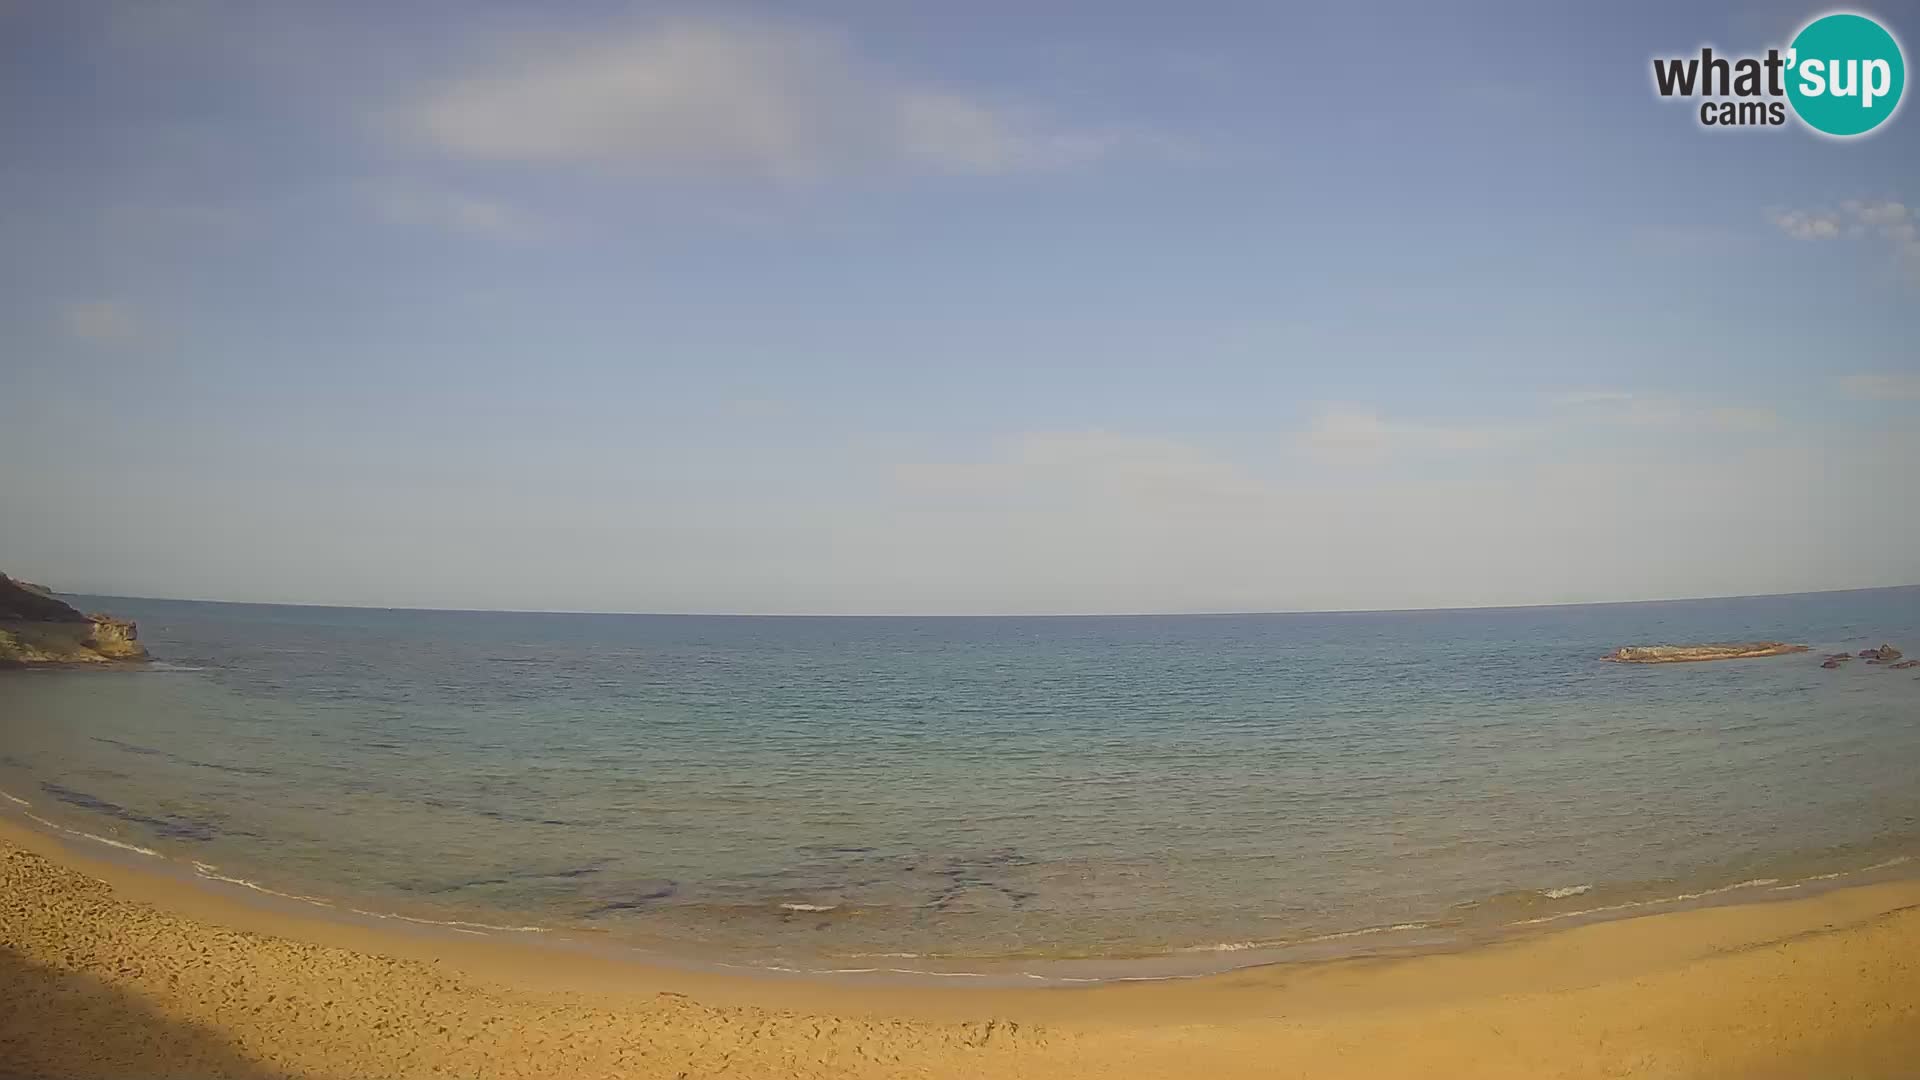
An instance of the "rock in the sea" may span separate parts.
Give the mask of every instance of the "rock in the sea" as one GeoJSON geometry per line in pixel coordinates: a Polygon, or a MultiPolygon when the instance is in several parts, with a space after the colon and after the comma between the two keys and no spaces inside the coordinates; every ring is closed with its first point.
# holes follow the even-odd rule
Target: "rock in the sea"
{"type": "Polygon", "coordinates": [[[81,664],[146,659],[146,651],[138,642],[135,623],[100,614],[84,614],[50,594],[44,587],[18,582],[0,573],[0,666],[81,664]]]}
{"type": "Polygon", "coordinates": [[[1902,670],[1920,666],[1920,659],[1906,660],[1891,664],[1889,669],[1896,670],[1902,670]]]}
{"type": "Polygon", "coordinates": [[[634,881],[601,883],[592,890],[587,899],[588,905],[582,912],[583,917],[592,918],[623,912],[643,910],[672,897],[679,891],[677,882],[666,879],[642,879],[634,881]]]}
{"type": "Polygon", "coordinates": [[[1858,655],[1862,658],[1878,662],[1889,662],[1899,660],[1903,655],[1902,651],[1891,645],[1883,643],[1878,649],[1870,649],[1862,650],[1858,655]]]}
{"type": "Polygon", "coordinates": [[[1608,661],[1624,663],[1661,663],[1692,662],[1774,656],[1808,651],[1808,646],[1776,642],[1746,642],[1740,643],[1693,645],[1670,645],[1623,647],[1604,657],[1608,661]]]}
{"type": "Polygon", "coordinates": [[[1836,669],[1840,667],[1841,663],[1840,659],[1830,657],[1823,662],[1820,666],[1824,669],[1836,669]]]}

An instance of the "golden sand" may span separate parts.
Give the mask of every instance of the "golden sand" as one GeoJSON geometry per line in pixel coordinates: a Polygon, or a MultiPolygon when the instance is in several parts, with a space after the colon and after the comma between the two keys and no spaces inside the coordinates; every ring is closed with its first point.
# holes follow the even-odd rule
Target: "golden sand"
{"type": "Polygon", "coordinates": [[[1912,1077],[1920,1074],[1920,882],[1883,883],[1779,902],[1676,912],[1581,927],[1453,954],[1268,967],[1184,982],[1025,990],[867,988],[686,973],[493,939],[445,941],[274,910],[79,853],[48,837],[0,824],[0,1075],[63,1077],[959,1077],[980,1078],[1257,1077],[1912,1077]]]}

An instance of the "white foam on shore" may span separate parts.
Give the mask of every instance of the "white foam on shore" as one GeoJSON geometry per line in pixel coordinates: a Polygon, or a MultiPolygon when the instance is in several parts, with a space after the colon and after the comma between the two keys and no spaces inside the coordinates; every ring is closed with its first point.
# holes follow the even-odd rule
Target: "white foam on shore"
{"type": "Polygon", "coordinates": [[[1580,884],[1578,885],[1551,888],[1539,891],[1541,896],[1556,900],[1577,896],[1588,892],[1594,887],[1590,884],[1580,884]]]}
{"type": "Polygon", "coordinates": [[[246,888],[263,894],[329,908],[334,906],[332,902],[322,898],[282,892],[258,884],[250,880],[222,875],[217,872],[217,867],[202,862],[194,861],[193,865],[196,875],[204,879],[222,882],[246,888]]]}
{"type": "MultiPolygon", "coordinates": [[[[509,926],[457,920],[436,920],[391,913],[348,908],[354,914],[372,918],[398,920],[417,924],[443,927],[456,932],[484,936],[487,930],[516,933],[546,933],[551,928],[539,926],[509,926]]],[[[196,877],[242,887],[261,894],[331,909],[335,908],[334,902],[324,898],[284,892],[267,887],[250,880],[220,874],[213,864],[193,860],[191,864],[196,877]]],[[[160,852],[134,844],[68,827],[31,813],[25,813],[25,817],[48,829],[147,857],[166,859],[160,852]]],[[[31,805],[16,797],[5,795],[9,800],[24,806],[31,805]]]]}
{"type": "Polygon", "coordinates": [[[130,843],[67,827],[32,814],[26,814],[28,818],[48,828],[118,849],[145,856],[158,858],[162,857],[159,852],[130,843]]]}
{"type": "Polygon", "coordinates": [[[460,920],[437,920],[386,912],[379,912],[350,908],[353,914],[385,920],[396,920],[423,925],[437,926],[469,933],[480,931],[496,931],[514,933],[547,933],[551,928],[531,925],[521,926],[500,925],[460,920]]]}
{"type": "Polygon", "coordinates": [[[1186,947],[1177,951],[1185,953],[1204,952],[1231,952],[1279,948],[1347,939],[1384,933],[1413,931],[1429,928],[1431,924],[1420,922],[1411,922],[1364,928],[1295,939],[1248,940],[1186,947]]]}
{"type": "Polygon", "coordinates": [[[1528,919],[1507,924],[1513,926],[1526,926],[1589,915],[1696,900],[1740,889],[1776,885],[1780,879],[1774,878],[1760,878],[1736,883],[1722,887],[1661,898],[1608,905],[1528,919]]]}
{"type": "Polygon", "coordinates": [[[23,807],[30,807],[32,803],[4,791],[0,791],[0,798],[4,798],[9,801],[23,807]]]}
{"type": "Polygon", "coordinates": [[[840,905],[835,904],[828,904],[824,905],[794,902],[783,902],[778,905],[780,909],[797,912],[824,912],[836,910],[840,905]]]}
{"type": "Polygon", "coordinates": [[[1409,922],[1380,927],[1367,928],[1322,935],[1305,939],[1306,943],[1336,940],[1381,933],[1401,932],[1427,929],[1430,924],[1422,922],[1409,922]]]}

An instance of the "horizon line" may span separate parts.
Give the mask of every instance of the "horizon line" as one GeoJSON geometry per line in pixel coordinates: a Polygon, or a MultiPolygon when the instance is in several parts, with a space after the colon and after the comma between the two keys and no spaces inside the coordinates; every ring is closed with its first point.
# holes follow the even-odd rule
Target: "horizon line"
{"type": "Polygon", "coordinates": [[[247,606],[311,608],[331,610],[469,614],[509,614],[680,618],[883,619],[972,619],[1209,618],[1261,616],[1403,614],[1511,611],[1795,597],[1920,588],[1918,583],[1765,593],[1747,593],[1613,600],[1388,608],[1347,608],[1240,610],[1076,612],[893,613],[877,612],[831,613],[715,611],[597,611],[558,609],[379,606],[301,602],[230,600],[195,597],[169,597],[51,590],[57,595],[111,599],[247,606]]]}

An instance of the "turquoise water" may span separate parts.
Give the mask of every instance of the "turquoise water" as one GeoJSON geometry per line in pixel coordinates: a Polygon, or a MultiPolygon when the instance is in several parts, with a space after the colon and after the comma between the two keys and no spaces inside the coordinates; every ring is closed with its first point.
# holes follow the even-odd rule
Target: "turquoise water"
{"type": "Polygon", "coordinates": [[[158,663],[148,670],[0,673],[0,786],[12,810],[256,886],[364,911],[508,927],[767,967],[953,969],[1084,956],[1160,970],[1298,950],[1443,942],[1689,897],[1762,895],[1884,867],[1920,849],[1920,669],[1819,668],[1821,653],[1895,642],[1920,656],[1920,588],[1730,600],[1450,612],[1106,618],[764,618],[420,612],[81,598],[78,603],[135,618],[158,663]],[[1620,666],[1597,658],[1622,643],[1759,639],[1805,641],[1812,655],[1690,665],[1620,666]]]}

